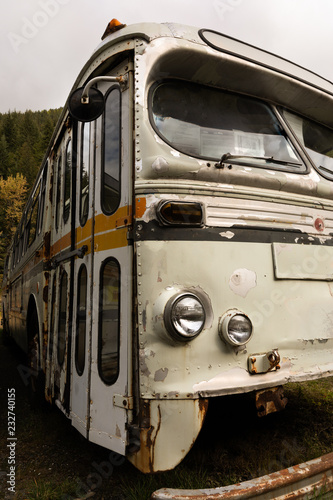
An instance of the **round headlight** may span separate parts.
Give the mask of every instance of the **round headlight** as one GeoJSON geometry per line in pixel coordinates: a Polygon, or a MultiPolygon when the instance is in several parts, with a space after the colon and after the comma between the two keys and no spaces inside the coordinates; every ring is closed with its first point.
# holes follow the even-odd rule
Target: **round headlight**
{"type": "Polygon", "coordinates": [[[164,314],[164,319],[166,327],[171,336],[177,340],[186,341],[191,340],[197,336],[203,329],[205,321],[205,310],[200,300],[194,294],[184,294],[170,299],[166,306],[164,314]]]}
{"type": "Polygon", "coordinates": [[[249,318],[245,314],[240,312],[236,310],[232,310],[227,312],[220,320],[219,331],[221,338],[225,340],[230,344],[234,346],[240,346],[246,344],[250,339],[252,335],[252,324],[249,318]]]}

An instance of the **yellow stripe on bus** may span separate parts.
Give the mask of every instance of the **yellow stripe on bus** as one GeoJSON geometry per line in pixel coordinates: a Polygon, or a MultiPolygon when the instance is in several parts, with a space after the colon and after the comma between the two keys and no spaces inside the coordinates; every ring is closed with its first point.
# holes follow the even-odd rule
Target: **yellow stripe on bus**
{"type": "Polygon", "coordinates": [[[94,251],[96,252],[114,249],[128,246],[127,231],[127,227],[122,228],[117,230],[111,231],[101,234],[95,235],[94,246],[94,251]]]}
{"type": "MultiPolygon", "coordinates": [[[[95,243],[94,247],[95,251],[99,251],[104,250],[122,247],[128,245],[127,236],[127,227],[132,223],[131,206],[122,206],[115,213],[109,216],[102,214],[98,214],[95,218],[95,224],[94,228],[95,238],[95,243]]],[[[76,246],[78,247],[84,244],[88,246],[87,254],[92,253],[91,240],[93,233],[93,220],[89,218],[84,227],[78,226],[76,229],[76,246]]],[[[52,257],[64,250],[70,248],[70,231],[52,245],[51,252],[52,257]]]]}

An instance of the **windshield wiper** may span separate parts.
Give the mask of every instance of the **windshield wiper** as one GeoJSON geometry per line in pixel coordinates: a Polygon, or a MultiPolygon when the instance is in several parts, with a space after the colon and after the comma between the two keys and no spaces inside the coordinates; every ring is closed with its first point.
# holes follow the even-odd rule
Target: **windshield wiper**
{"type": "Polygon", "coordinates": [[[272,156],[271,157],[265,156],[240,155],[235,155],[228,153],[225,154],[223,154],[219,162],[215,164],[216,169],[217,168],[222,168],[224,167],[224,163],[237,159],[244,160],[248,159],[261,160],[272,163],[274,163],[282,165],[291,165],[300,166],[303,164],[302,163],[294,161],[288,161],[284,160],[276,159],[272,156]]]}

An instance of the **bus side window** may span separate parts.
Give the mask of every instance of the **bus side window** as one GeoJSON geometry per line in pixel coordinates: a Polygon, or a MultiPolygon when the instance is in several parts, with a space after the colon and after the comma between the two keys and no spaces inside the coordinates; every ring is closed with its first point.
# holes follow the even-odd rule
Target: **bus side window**
{"type": "Polygon", "coordinates": [[[107,384],[110,385],[116,381],[119,371],[119,322],[120,300],[120,270],[118,262],[114,259],[108,259],[102,266],[100,280],[100,303],[99,326],[98,359],[98,368],[101,379],[107,384]]]}
{"type": "Polygon", "coordinates": [[[90,123],[83,123],[81,131],[81,154],[80,177],[80,222],[81,226],[84,226],[87,220],[89,208],[89,172],[90,136],[90,123]]]}
{"type": "Polygon", "coordinates": [[[104,146],[103,157],[103,173],[102,196],[102,209],[107,214],[113,213],[118,207],[120,200],[120,153],[121,149],[120,145],[121,131],[120,96],[120,91],[118,87],[113,87],[106,98],[104,117],[104,138],[103,142],[104,146]]]}
{"type": "Polygon", "coordinates": [[[68,222],[70,212],[70,208],[71,186],[71,169],[72,157],[71,144],[71,140],[69,140],[66,147],[65,164],[64,187],[64,196],[63,215],[64,223],[68,222]]]}
{"type": "Polygon", "coordinates": [[[48,166],[47,162],[46,164],[43,173],[41,184],[41,194],[38,213],[38,234],[40,234],[42,228],[44,212],[45,203],[46,185],[48,166]]]}
{"type": "Polygon", "coordinates": [[[63,365],[65,355],[66,339],[66,333],[67,311],[67,285],[68,281],[67,272],[63,271],[60,282],[60,287],[59,310],[58,333],[58,342],[57,349],[58,361],[59,365],[63,365]]]}
{"type": "Polygon", "coordinates": [[[56,231],[58,231],[59,224],[59,220],[61,199],[61,177],[62,171],[61,173],[62,165],[62,156],[60,153],[60,155],[57,162],[57,173],[56,194],[56,218],[55,223],[56,231]]]}
{"type": "Polygon", "coordinates": [[[29,225],[28,232],[29,234],[28,239],[28,246],[30,247],[31,245],[34,241],[36,236],[37,228],[38,207],[39,205],[40,183],[40,181],[35,191],[33,198],[33,200],[31,210],[28,216],[28,227],[29,225]]]}
{"type": "Polygon", "coordinates": [[[54,275],[53,280],[52,292],[51,301],[51,309],[50,328],[50,332],[49,351],[49,359],[52,360],[53,352],[54,336],[55,316],[56,293],[56,275],[54,275]]]}
{"type": "Polygon", "coordinates": [[[87,299],[87,274],[86,265],[81,265],[78,276],[78,284],[77,307],[76,337],[75,356],[75,361],[77,373],[82,376],[85,364],[85,356],[86,334],[86,321],[87,313],[86,315],[87,299]]]}

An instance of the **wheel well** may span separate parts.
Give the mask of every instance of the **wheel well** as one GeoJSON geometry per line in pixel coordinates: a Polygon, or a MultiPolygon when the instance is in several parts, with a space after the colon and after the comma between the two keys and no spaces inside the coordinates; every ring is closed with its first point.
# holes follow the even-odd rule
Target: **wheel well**
{"type": "Polygon", "coordinates": [[[33,338],[36,334],[36,327],[37,325],[38,335],[38,341],[40,345],[40,331],[38,313],[36,302],[34,297],[32,295],[29,300],[27,314],[27,335],[28,345],[33,338]]]}

